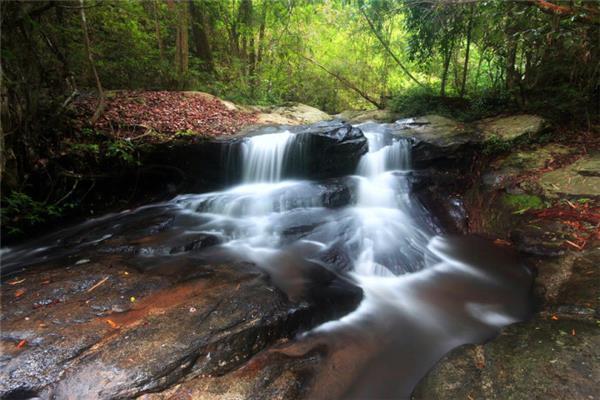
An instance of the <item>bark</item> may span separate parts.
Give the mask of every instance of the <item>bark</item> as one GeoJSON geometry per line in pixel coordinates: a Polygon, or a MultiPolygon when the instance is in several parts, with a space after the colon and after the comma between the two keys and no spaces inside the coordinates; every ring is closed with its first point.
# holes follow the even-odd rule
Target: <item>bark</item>
{"type": "Polygon", "coordinates": [[[598,3],[594,2],[589,2],[589,5],[596,4],[596,8],[586,7],[582,7],[583,12],[580,12],[574,7],[556,4],[545,0],[528,0],[527,4],[534,5],[543,12],[552,15],[558,16],[562,18],[568,17],[572,17],[577,21],[581,23],[590,24],[600,26],[600,8],[598,8],[598,3]]]}
{"type": "Polygon", "coordinates": [[[460,92],[460,98],[464,97],[465,93],[468,73],[469,58],[472,34],[472,28],[474,17],[475,4],[472,2],[470,6],[471,10],[467,30],[466,37],[467,43],[466,41],[465,61],[464,59],[463,73],[460,92]]]}
{"type": "Polygon", "coordinates": [[[514,6],[512,2],[507,3],[508,8],[507,13],[507,22],[505,30],[505,39],[507,43],[507,54],[505,70],[506,89],[510,90],[514,89],[516,81],[515,77],[516,75],[515,65],[518,45],[514,37],[516,31],[513,20],[514,18],[513,8],[514,6]]]}
{"type": "Polygon", "coordinates": [[[446,89],[448,74],[450,63],[452,57],[453,49],[453,44],[450,44],[450,46],[446,53],[444,54],[444,58],[442,76],[441,81],[440,96],[445,98],[446,94],[446,89]]]}
{"type": "Polygon", "coordinates": [[[420,86],[424,88],[425,86],[413,76],[410,72],[397,57],[391,50],[389,46],[386,42],[381,36],[374,26],[372,22],[368,17],[362,7],[360,10],[363,16],[367,22],[372,32],[376,37],[381,44],[394,60],[397,64],[409,78],[420,86]]]}
{"type": "Polygon", "coordinates": [[[105,97],[102,85],[97,71],[95,65],[93,57],[91,50],[91,46],[89,36],[87,22],[85,12],[84,0],[79,0],[80,6],[80,14],[83,33],[84,39],[85,49],[88,60],[89,66],[94,76],[96,85],[99,95],[99,101],[96,109],[90,121],[92,125],[96,122],[101,115],[105,107],[105,97]]]}
{"type": "Polygon", "coordinates": [[[164,64],[165,60],[165,55],[164,48],[161,36],[159,19],[159,15],[158,0],[154,0],[153,3],[154,15],[155,21],[155,31],[161,64],[164,64]]]}
{"type": "Polygon", "coordinates": [[[189,43],[188,24],[189,20],[188,15],[188,2],[181,2],[176,5],[175,9],[177,18],[176,41],[176,66],[178,82],[181,88],[183,89],[185,77],[188,71],[189,61],[189,43]]]}
{"type": "Polygon", "coordinates": [[[189,0],[189,8],[191,20],[192,33],[194,44],[194,48],[197,55],[202,61],[202,69],[206,72],[210,72],[214,71],[212,52],[206,32],[204,21],[204,16],[202,10],[195,4],[193,0],[189,0]]]}

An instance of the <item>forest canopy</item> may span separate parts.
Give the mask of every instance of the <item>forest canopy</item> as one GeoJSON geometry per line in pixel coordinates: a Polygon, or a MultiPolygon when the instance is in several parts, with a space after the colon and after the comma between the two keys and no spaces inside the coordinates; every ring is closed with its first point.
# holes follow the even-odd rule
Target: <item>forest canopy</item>
{"type": "Polygon", "coordinates": [[[559,95],[566,109],[590,103],[598,85],[598,44],[600,8],[596,1],[555,1],[451,0],[433,1],[411,0],[336,0],[322,1],[278,0],[86,1],[11,1],[2,3],[2,67],[5,92],[15,100],[46,92],[67,98],[74,89],[96,88],[95,78],[87,55],[81,20],[81,9],[85,11],[90,51],[102,87],[106,89],[145,89],[200,90],[241,102],[265,104],[298,101],[332,112],[350,108],[385,107],[391,98],[417,90],[445,97],[493,97],[510,96],[522,105],[559,95]]]}
{"type": "MultiPolygon", "coordinates": [[[[131,142],[79,143],[95,136],[94,124],[105,109],[105,92],[120,90],[161,91],[203,91],[240,104],[275,105],[299,101],[333,114],[349,109],[387,108],[407,117],[430,113],[448,114],[464,121],[520,109],[587,127],[598,119],[600,76],[600,2],[580,0],[480,0],[121,0],[1,1],[1,103],[2,133],[0,137],[3,198],[12,192],[16,196],[10,206],[20,210],[38,208],[53,214],[47,204],[63,204],[77,175],[62,171],[62,184],[44,176],[49,159],[64,153],[65,144],[96,157],[99,147],[127,162],[133,162],[131,142]],[[95,105],[89,127],[72,123],[71,109],[76,100],[95,105]],[[38,173],[45,189],[24,197],[17,197],[39,185],[31,183],[30,172],[38,173]]],[[[162,93],[148,97],[171,98],[162,93]]]]}

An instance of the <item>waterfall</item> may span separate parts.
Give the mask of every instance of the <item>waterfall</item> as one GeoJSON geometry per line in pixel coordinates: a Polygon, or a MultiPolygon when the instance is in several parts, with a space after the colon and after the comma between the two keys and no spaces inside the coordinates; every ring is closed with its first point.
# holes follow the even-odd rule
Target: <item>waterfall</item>
{"type": "Polygon", "coordinates": [[[242,143],[242,155],[243,177],[243,182],[277,182],[281,180],[285,162],[287,156],[290,148],[294,141],[295,135],[288,131],[277,133],[254,136],[249,138],[242,143]]]}
{"type": "Polygon", "coordinates": [[[358,202],[354,210],[360,222],[357,227],[357,239],[359,254],[354,267],[355,272],[363,276],[389,276],[418,269],[422,264],[422,255],[431,236],[420,226],[417,218],[422,211],[410,198],[407,192],[400,190],[407,185],[405,174],[410,167],[410,144],[408,140],[392,138],[381,132],[364,131],[369,143],[369,151],[360,160],[357,171],[361,177],[358,192],[358,202]]]}

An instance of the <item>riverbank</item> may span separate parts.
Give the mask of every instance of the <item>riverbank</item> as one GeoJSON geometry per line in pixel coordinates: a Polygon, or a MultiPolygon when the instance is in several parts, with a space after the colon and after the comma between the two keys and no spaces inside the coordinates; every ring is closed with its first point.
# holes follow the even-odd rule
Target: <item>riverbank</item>
{"type": "MultiPolygon", "coordinates": [[[[206,222],[179,218],[167,207],[139,211],[138,219],[117,215],[59,239],[66,257],[44,262],[41,268],[17,272],[3,286],[3,304],[8,304],[11,312],[3,314],[3,325],[9,328],[1,340],[10,361],[9,389],[26,396],[50,389],[59,394],[72,387],[85,393],[90,370],[97,371],[115,363],[123,367],[121,376],[106,375],[112,386],[94,380],[98,393],[164,398],[187,393],[212,398],[239,396],[302,398],[330,393],[322,389],[349,378],[354,372],[346,370],[341,378],[333,372],[338,362],[348,364],[347,352],[318,341],[294,342],[294,334],[354,309],[363,296],[359,289],[322,268],[285,271],[278,281],[315,282],[319,284],[307,292],[289,285],[288,293],[252,264],[216,265],[196,255],[221,243],[219,237],[202,233],[189,236],[186,229],[206,222]],[[38,362],[56,337],[63,338],[51,362],[38,362]],[[143,365],[136,363],[133,353],[150,337],[154,338],[144,350],[143,365]],[[144,257],[165,257],[158,269],[144,257]],[[60,385],[54,385],[63,370],[68,376],[60,385]],[[172,327],[188,326],[184,333],[172,327]],[[226,300],[222,293],[236,293],[226,300]],[[35,382],[29,390],[24,381],[35,382]]],[[[497,251],[518,252],[535,275],[536,310],[531,320],[506,327],[499,337],[484,344],[462,346],[445,356],[417,387],[415,398],[450,397],[497,398],[530,396],[575,397],[593,396],[598,382],[599,303],[597,290],[600,237],[599,136],[588,133],[566,134],[535,115],[512,115],[467,124],[438,116],[422,116],[379,127],[387,134],[410,141],[412,162],[416,169],[406,176],[411,191],[429,212],[431,227],[443,227],[446,233],[484,235],[497,251]]],[[[288,200],[280,204],[309,204],[316,195],[327,208],[337,209],[355,203],[353,184],[335,177],[352,172],[365,150],[363,140],[342,124],[311,128],[322,164],[311,163],[315,179],[321,179],[305,198],[288,200]],[[338,171],[328,169],[335,154],[344,154],[354,160],[354,165],[338,171]],[[340,141],[322,142],[324,133],[340,141]]],[[[218,170],[222,159],[209,157],[236,146],[244,135],[215,139],[192,140],[188,137],[166,143],[146,143],[143,151],[199,180],[218,170]],[[189,164],[190,160],[210,160],[215,164],[189,164]]],[[[169,175],[153,176],[149,183],[171,197],[179,192],[168,190],[169,175]]],[[[315,227],[307,222],[284,231],[291,238],[301,237],[315,227]]],[[[326,260],[343,265],[344,259],[335,251],[326,260]]],[[[355,352],[350,360],[368,360],[370,353],[355,352]]],[[[299,189],[281,188],[281,196],[300,194],[299,189]]],[[[200,183],[204,189],[223,177],[214,176],[200,183]]],[[[263,127],[261,133],[282,129],[263,127]]],[[[37,254],[27,250],[27,258],[37,254]]]]}

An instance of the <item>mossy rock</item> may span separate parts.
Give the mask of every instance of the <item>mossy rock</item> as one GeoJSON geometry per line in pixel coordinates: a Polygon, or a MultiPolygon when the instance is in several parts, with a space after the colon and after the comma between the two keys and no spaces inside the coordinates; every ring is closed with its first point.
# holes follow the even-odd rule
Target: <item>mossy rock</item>
{"type": "Polygon", "coordinates": [[[489,168],[483,175],[483,181],[486,186],[497,188],[503,188],[510,184],[517,177],[530,171],[538,170],[545,167],[557,156],[564,156],[573,153],[576,149],[565,146],[556,144],[549,144],[545,146],[533,149],[519,150],[509,153],[506,157],[500,158],[492,162],[489,168]]]}
{"type": "Polygon", "coordinates": [[[586,156],[569,165],[559,169],[543,174],[540,180],[540,184],[544,191],[545,195],[551,198],[555,198],[563,196],[578,198],[600,198],[600,153],[594,153],[586,156]]]}
{"type": "Polygon", "coordinates": [[[525,139],[531,140],[548,129],[550,125],[546,119],[535,115],[522,114],[505,117],[498,117],[485,119],[477,122],[476,127],[481,133],[484,143],[494,141],[508,142],[521,141],[525,139]]]}
{"type": "Polygon", "coordinates": [[[545,207],[543,200],[539,197],[534,195],[524,194],[504,194],[503,198],[503,203],[508,207],[512,209],[516,213],[521,213],[527,210],[534,209],[539,209],[545,207]]]}
{"type": "Polygon", "coordinates": [[[505,329],[499,337],[482,346],[465,345],[448,354],[437,365],[418,385],[413,395],[413,399],[589,399],[597,398],[600,379],[600,327],[594,322],[564,319],[554,320],[544,320],[539,317],[529,322],[513,325],[505,329]]]}

